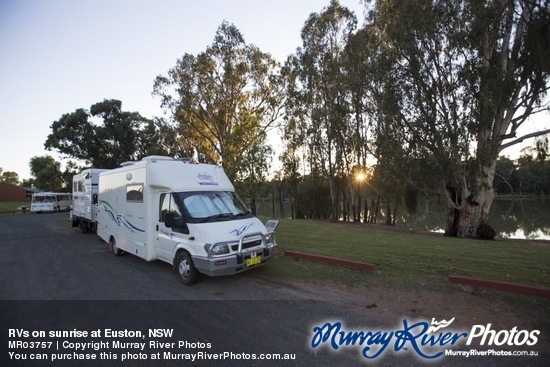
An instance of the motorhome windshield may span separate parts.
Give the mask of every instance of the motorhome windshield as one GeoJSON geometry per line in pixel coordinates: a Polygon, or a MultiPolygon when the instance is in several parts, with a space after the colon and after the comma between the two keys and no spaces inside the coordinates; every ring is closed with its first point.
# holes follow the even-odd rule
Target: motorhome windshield
{"type": "Polygon", "coordinates": [[[197,223],[238,219],[252,217],[251,213],[236,193],[223,191],[205,191],[203,192],[184,192],[175,194],[176,200],[185,214],[187,221],[191,223],[197,223]]]}

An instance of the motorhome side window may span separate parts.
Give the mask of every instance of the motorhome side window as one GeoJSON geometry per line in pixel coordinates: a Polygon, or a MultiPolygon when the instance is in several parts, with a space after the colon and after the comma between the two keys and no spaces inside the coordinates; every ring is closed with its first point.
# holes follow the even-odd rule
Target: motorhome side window
{"type": "Polygon", "coordinates": [[[182,218],[181,213],[176,203],[175,202],[172,194],[162,194],[160,200],[160,205],[159,222],[165,222],[165,215],[168,213],[172,213],[177,218],[182,218]]]}
{"type": "Polygon", "coordinates": [[[128,185],[127,188],[127,194],[126,198],[128,202],[143,202],[143,185],[141,184],[135,184],[133,185],[128,185]]]}
{"type": "Polygon", "coordinates": [[[188,234],[189,230],[183,219],[180,209],[176,202],[173,194],[162,194],[160,198],[160,202],[159,221],[165,223],[166,223],[166,214],[172,214],[173,224],[171,227],[174,232],[184,233],[188,234]]]}
{"type": "Polygon", "coordinates": [[[73,183],[73,192],[83,192],[85,191],[84,182],[82,181],[76,181],[74,182],[73,183]]]}

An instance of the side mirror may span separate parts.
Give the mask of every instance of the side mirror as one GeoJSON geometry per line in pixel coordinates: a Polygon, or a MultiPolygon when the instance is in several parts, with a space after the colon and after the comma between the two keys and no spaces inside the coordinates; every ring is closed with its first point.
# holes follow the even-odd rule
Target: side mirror
{"type": "Polygon", "coordinates": [[[176,217],[174,212],[166,212],[164,218],[165,227],[170,228],[175,232],[178,232],[186,234],[189,234],[189,230],[187,225],[181,217],[176,217]]]}
{"type": "Polygon", "coordinates": [[[168,228],[170,228],[174,226],[175,224],[175,220],[174,213],[170,212],[167,212],[165,215],[164,219],[165,225],[168,228]]]}
{"type": "Polygon", "coordinates": [[[266,229],[268,233],[271,233],[275,231],[279,224],[279,220],[275,219],[269,219],[265,224],[266,229]]]}

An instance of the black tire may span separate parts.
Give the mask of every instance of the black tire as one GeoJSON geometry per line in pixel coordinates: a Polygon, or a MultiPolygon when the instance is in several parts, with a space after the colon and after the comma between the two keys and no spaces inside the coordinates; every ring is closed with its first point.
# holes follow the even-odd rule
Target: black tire
{"type": "Polygon", "coordinates": [[[197,270],[194,265],[193,261],[190,254],[186,251],[181,251],[178,256],[176,264],[176,271],[181,282],[188,286],[193,285],[197,280],[199,274],[197,270]]]}
{"type": "Polygon", "coordinates": [[[88,232],[88,225],[85,221],[81,220],[79,225],[80,227],[80,232],[84,234],[88,232]]]}
{"type": "Polygon", "coordinates": [[[112,237],[111,236],[109,244],[110,250],[115,256],[121,256],[124,252],[124,251],[119,249],[116,244],[116,240],[112,237]]]}

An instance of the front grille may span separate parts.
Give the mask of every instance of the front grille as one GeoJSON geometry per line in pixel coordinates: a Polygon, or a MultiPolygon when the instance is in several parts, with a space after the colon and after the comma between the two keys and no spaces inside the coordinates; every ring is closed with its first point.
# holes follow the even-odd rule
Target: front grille
{"type": "MultiPolygon", "coordinates": [[[[259,246],[262,244],[262,240],[260,238],[259,240],[248,242],[244,242],[242,245],[242,250],[251,248],[259,246]]],[[[236,245],[232,245],[231,248],[234,251],[238,251],[238,244],[234,244],[236,245]]]]}

